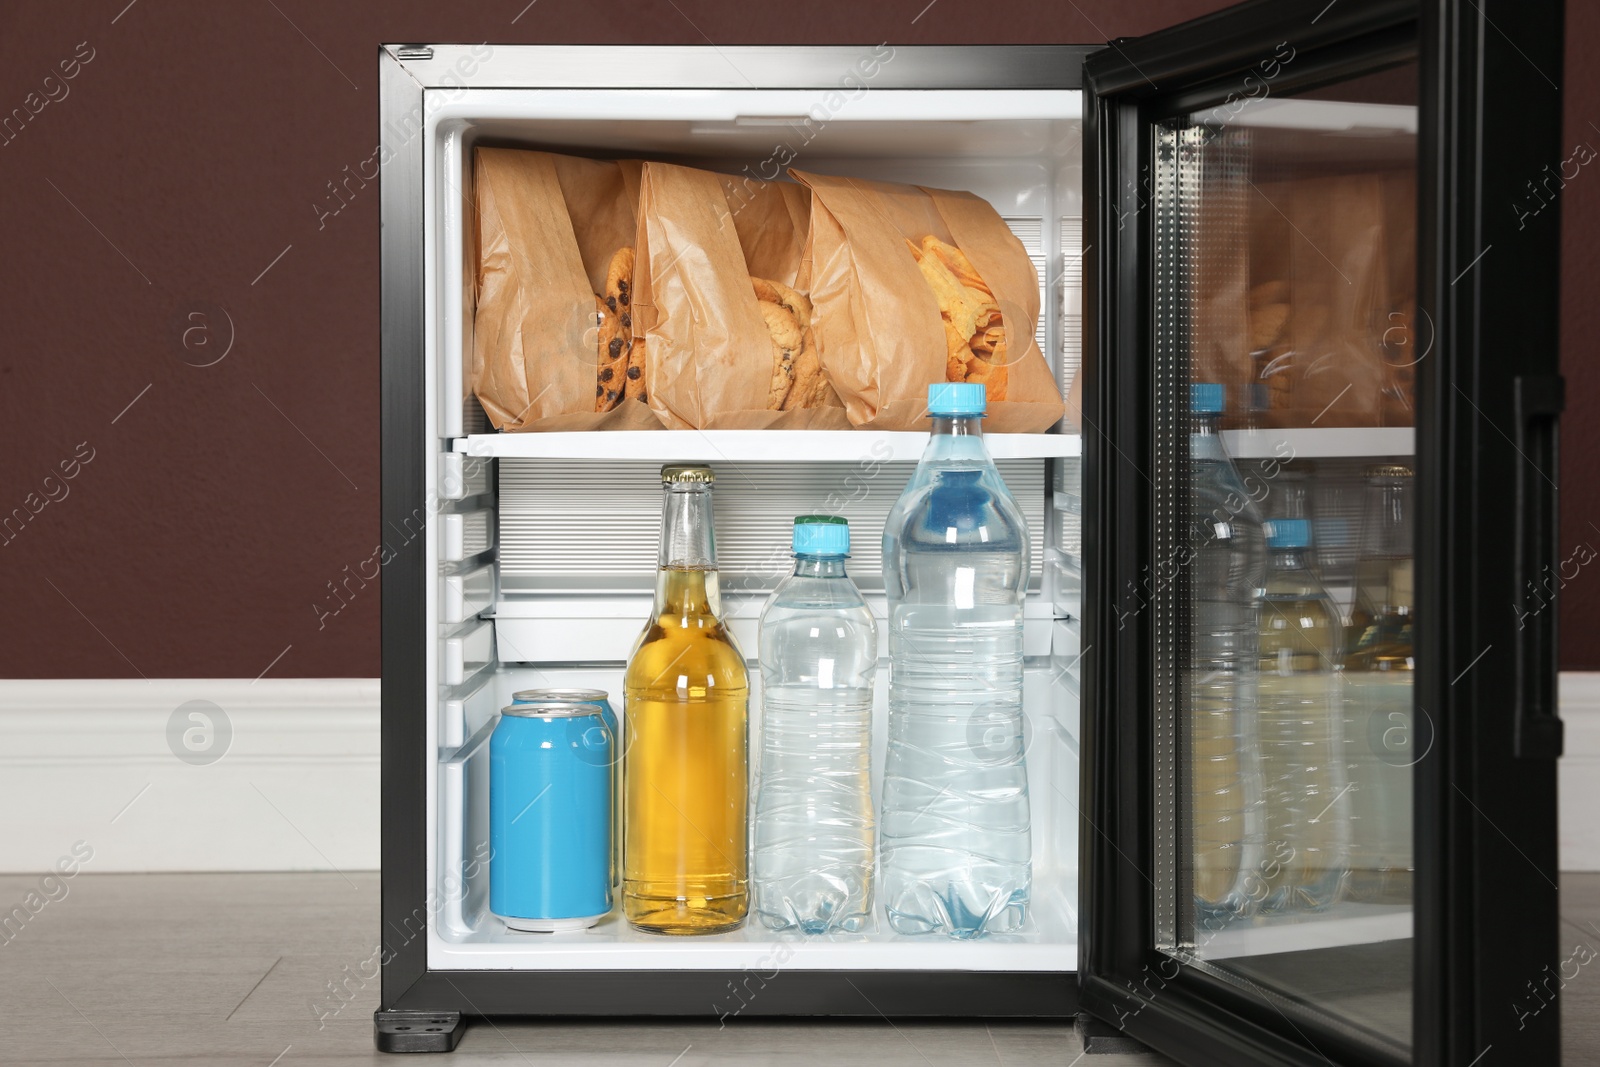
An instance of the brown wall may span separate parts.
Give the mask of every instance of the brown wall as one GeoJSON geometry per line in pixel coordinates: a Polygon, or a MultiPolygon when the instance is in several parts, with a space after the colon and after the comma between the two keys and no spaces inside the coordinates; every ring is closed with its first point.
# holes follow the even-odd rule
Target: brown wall
{"type": "MultiPolygon", "coordinates": [[[[1561,195],[1562,230],[1561,359],[1567,390],[1561,442],[1561,558],[1592,558],[1600,549],[1600,364],[1595,361],[1595,337],[1600,334],[1600,176],[1600,158],[1586,165],[1561,195]]],[[[1567,0],[1566,60],[1562,82],[1566,96],[1563,160],[1580,144],[1588,145],[1591,158],[1600,148],[1600,67],[1592,56],[1600,44],[1600,5],[1591,0],[1567,0]]],[[[1600,669],[1600,562],[1578,572],[1561,593],[1561,666],[1570,670],[1600,669]]],[[[1575,559],[1562,572],[1572,576],[1575,559]]]]}
{"type": "MultiPolygon", "coordinates": [[[[0,513],[57,496],[0,546],[0,598],[8,621],[0,647],[0,677],[372,676],[378,673],[378,592],[372,585],[320,624],[314,604],[331,604],[328,585],[370,556],[378,539],[378,219],[376,186],[368,186],[339,214],[318,220],[328,183],[371,156],[377,135],[376,45],[391,41],[702,43],[930,43],[1093,42],[1142,33],[1225,5],[1214,0],[1079,0],[1075,5],[1017,0],[766,3],[700,0],[598,4],[545,0],[462,6],[419,0],[221,5],[182,0],[95,0],[89,4],[9,5],[0,18],[0,118],[30,101],[64,60],[76,75],[0,149],[0,424],[6,428],[0,513]]],[[[1600,324],[1593,293],[1600,222],[1600,179],[1585,175],[1568,190],[1564,351],[1570,385],[1563,545],[1600,536],[1595,445],[1600,442],[1600,382],[1578,354],[1600,324]]],[[[1600,39],[1594,6],[1571,0],[1571,137],[1599,141],[1596,75],[1575,61],[1600,39]]],[[[1571,595],[1564,610],[1566,666],[1600,666],[1600,597],[1571,595]]]]}

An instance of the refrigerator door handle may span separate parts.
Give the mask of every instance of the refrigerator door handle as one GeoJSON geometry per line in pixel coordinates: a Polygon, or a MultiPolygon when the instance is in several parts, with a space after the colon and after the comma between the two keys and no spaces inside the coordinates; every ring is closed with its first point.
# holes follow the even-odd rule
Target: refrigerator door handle
{"type": "Polygon", "coordinates": [[[1559,375],[1520,376],[1514,379],[1515,445],[1521,456],[1516,483],[1517,542],[1515,555],[1518,625],[1515,631],[1517,679],[1513,750],[1517,758],[1556,759],[1562,754],[1564,725],[1557,712],[1557,624],[1554,593],[1571,577],[1562,573],[1568,561],[1560,557],[1554,476],[1558,461],[1557,433],[1560,413],[1564,404],[1564,381],[1559,375]]]}

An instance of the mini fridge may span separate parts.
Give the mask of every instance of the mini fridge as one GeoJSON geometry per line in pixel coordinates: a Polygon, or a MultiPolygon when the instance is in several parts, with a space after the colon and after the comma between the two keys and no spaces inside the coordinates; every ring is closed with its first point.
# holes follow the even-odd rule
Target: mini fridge
{"type": "MultiPolygon", "coordinates": [[[[381,47],[383,984],[375,1038],[386,1051],[449,1051],[475,1016],[1076,1017],[1092,1050],[1104,1034],[1135,1039],[1188,1065],[1556,1063],[1559,1047],[1555,794],[1555,618],[1558,205],[1561,7],[1488,0],[1259,0],[1141,38],[1087,46],[611,47],[410,44],[381,47]],[[1038,336],[1069,410],[1050,432],[985,438],[1028,523],[1033,549],[1024,619],[1026,762],[1031,794],[1033,898],[1024,930],[970,941],[896,934],[880,919],[859,935],[782,935],[751,921],[734,933],[678,938],[635,933],[617,915],[582,933],[512,932],[488,910],[488,735],[515,690],[597,686],[620,704],[622,670],[652,601],[662,462],[705,462],[718,473],[717,541],[732,626],[751,657],[760,607],[785,570],[789,521],[825,509],[854,525],[852,573],[883,623],[878,536],[928,436],[871,430],[691,430],[494,433],[473,393],[474,149],[482,145],[668,161],[770,180],[784,167],[970,191],[990,202],[1031,256],[1041,284],[1038,336]],[[1328,803],[1282,824],[1271,799],[1279,778],[1316,774],[1266,712],[1273,668],[1219,733],[1214,672],[1200,662],[1218,631],[1192,542],[1289,518],[1311,532],[1302,554],[1347,628],[1377,627],[1372,570],[1405,627],[1404,650],[1383,661],[1328,655],[1303,697],[1331,711],[1330,775],[1295,795],[1328,803]],[[1247,495],[1197,519],[1200,408],[1220,394],[1219,434],[1247,495]],[[1285,906],[1284,869],[1334,852],[1338,891],[1285,906]]],[[[881,774],[887,710],[881,679],[873,726],[874,776],[881,774]]]]}

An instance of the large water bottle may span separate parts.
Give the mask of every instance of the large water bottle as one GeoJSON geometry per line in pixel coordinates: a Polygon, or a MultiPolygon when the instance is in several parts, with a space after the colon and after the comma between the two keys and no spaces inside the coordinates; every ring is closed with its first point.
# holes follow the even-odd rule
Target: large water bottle
{"type": "Polygon", "coordinates": [[[1021,512],[988,455],[980,432],[986,397],[982,384],[930,385],[928,403],[934,431],[917,470],[888,518],[884,533],[883,560],[889,619],[890,691],[888,748],[882,811],[882,893],[890,926],[899,933],[939,932],[962,939],[1018,929],[1025,923],[1031,888],[1031,833],[1023,732],[1023,603],[1029,571],[1029,538],[1021,512]]]}
{"type": "Polygon", "coordinates": [[[1256,722],[1256,678],[1258,654],[1258,608],[1265,575],[1265,545],[1260,515],[1216,429],[1224,404],[1224,387],[1208,383],[1191,385],[1191,491],[1186,543],[1192,602],[1188,695],[1188,725],[1191,772],[1192,881],[1199,921],[1208,928],[1250,912],[1264,897],[1277,865],[1290,857],[1266,854],[1256,722]]]}
{"type": "Polygon", "coordinates": [[[1271,891],[1262,905],[1267,912],[1320,911],[1337,901],[1347,881],[1350,840],[1347,758],[1343,735],[1343,708],[1337,671],[1342,643],[1338,608],[1305,563],[1310,543],[1310,522],[1302,517],[1269,521],[1266,525],[1270,564],[1260,611],[1260,672],[1257,698],[1267,850],[1276,866],[1267,881],[1271,891]]]}
{"type": "Polygon", "coordinates": [[[794,573],[778,587],[761,614],[759,650],[763,684],[761,754],[755,804],[753,878],[758,918],[767,928],[808,933],[857,932],[867,924],[872,902],[874,826],[870,778],[870,729],[878,646],[875,619],[845,570],[850,531],[844,519],[830,516],[797,517],[793,531],[794,573]]]}

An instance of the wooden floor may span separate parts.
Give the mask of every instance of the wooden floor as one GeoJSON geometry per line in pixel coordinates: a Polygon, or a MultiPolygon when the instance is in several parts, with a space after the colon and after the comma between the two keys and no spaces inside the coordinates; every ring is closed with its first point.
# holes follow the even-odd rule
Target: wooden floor
{"type": "MultiPolygon", "coordinates": [[[[373,1050],[371,1017],[379,995],[373,973],[379,885],[377,874],[85,875],[63,883],[20,931],[0,941],[0,1063],[85,1065],[192,1064],[267,1067],[398,1062],[373,1050]],[[331,996],[330,986],[354,990],[348,1003],[331,996]]],[[[714,1023],[473,1024],[450,1063],[683,1067],[706,1064],[1004,1065],[1072,1065],[1081,1049],[1068,1027],[1030,1024],[885,1023],[742,1023],[721,1029],[714,1023]]],[[[1600,1063],[1600,982],[1573,982],[1563,1008],[1567,1064],[1600,1063]]],[[[1600,874],[1563,876],[1564,936],[1600,948],[1600,874]]],[[[38,877],[0,876],[0,911],[8,911],[40,887],[38,877]]],[[[1093,1056],[1094,1067],[1169,1064],[1156,1055],[1093,1056]]]]}

